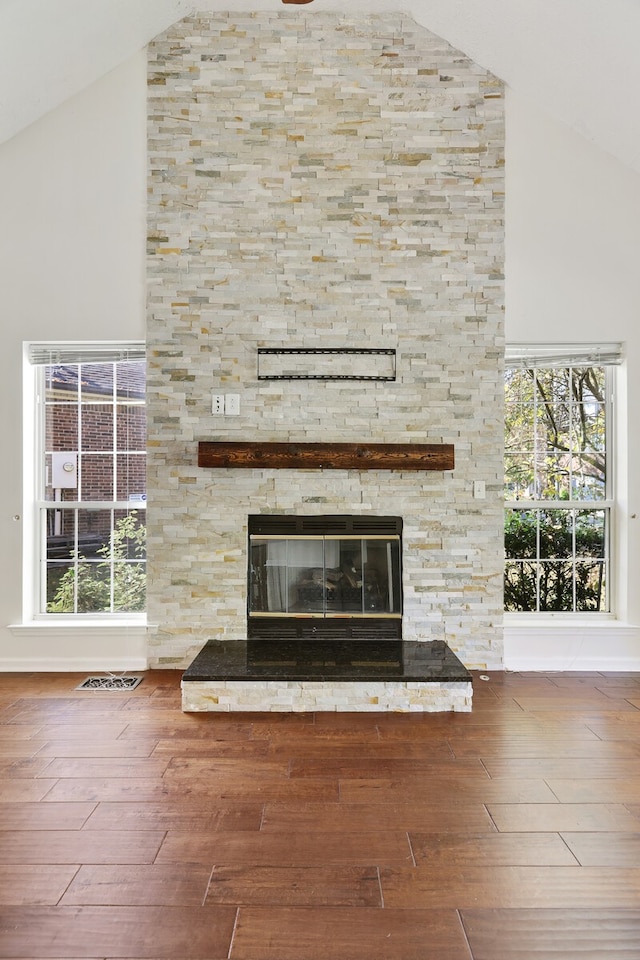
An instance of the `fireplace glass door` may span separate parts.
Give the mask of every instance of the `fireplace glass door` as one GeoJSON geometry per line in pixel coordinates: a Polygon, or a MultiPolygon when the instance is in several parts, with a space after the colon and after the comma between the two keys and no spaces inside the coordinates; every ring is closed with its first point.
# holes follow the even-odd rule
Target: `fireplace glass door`
{"type": "Polygon", "coordinates": [[[399,572],[399,537],[318,536],[289,538],[252,536],[250,540],[250,616],[284,615],[326,617],[362,616],[366,615],[396,617],[401,616],[399,572]]]}
{"type": "Polygon", "coordinates": [[[401,572],[401,522],[400,518],[353,516],[266,516],[249,517],[248,626],[248,635],[256,637],[288,636],[397,638],[401,637],[402,599],[401,572]]]}

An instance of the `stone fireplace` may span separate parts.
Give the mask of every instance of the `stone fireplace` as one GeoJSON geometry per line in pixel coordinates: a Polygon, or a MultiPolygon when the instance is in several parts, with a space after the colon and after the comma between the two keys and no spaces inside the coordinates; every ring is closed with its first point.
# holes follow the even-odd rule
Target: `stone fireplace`
{"type": "MultiPolygon", "coordinates": [[[[258,709],[270,699],[277,709],[424,709],[417,696],[427,650],[434,655],[444,683],[461,684],[446,649],[468,668],[498,668],[502,662],[503,88],[494,77],[404,15],[344,16],[298,9],[277,14],[204,14],[184,19],[151,44],[149,54],[149,274],[148,278],[149,416],[149,663],[186,669],[211,642],[224,657],[227,682],[233,684],[238,656],[263,671],[264,685],[236,700],[227,686],[223,707],[196,697],[187,709],[258,709]],[[273,571],[282,555],[252,526],[275,518],[399,518],[402,553],[382,592],[385,619],[401,626],[402,656],[387,647],[388,678],[366,676],[342,689],[327,654],[322,676],[285,681],[254,644],[272,641],[253,635],[256,624],[293,611],[258,609],[270,592],[248,574],[251,537],[273,571]],[[236,460],[203,464],[197,450],[207,445],[235,449],[236,460]],[[455,449],[455,462],[419,463],[436,448],[455,449]],[[273,462],[281,446],[304,452],[292,460],[273,462]],[[296,367],[282,375],[279,356],[294,352],[296,367]],[[372,358],[353,357],[359,344],[371,350],[372,358]],[[326,462],[325,447],[335,447],[333,462],[326,462]]],[[[297,585],[295,602],[329,604],[329,575],[336,577],[347,550],[327,545],[310,560],[307,594],[297,585]]],[[[352,561],[360,587],[358,626],[366,619],[367,580],[361,546],[352,561]]],[[[387,540],[374,556],[380,568],[400,541],[387,540]]],[[[320,625],[319,610],[297,618],[320,625]]],[[[323,629],[341,616],[323,616],[323,629]]]]}

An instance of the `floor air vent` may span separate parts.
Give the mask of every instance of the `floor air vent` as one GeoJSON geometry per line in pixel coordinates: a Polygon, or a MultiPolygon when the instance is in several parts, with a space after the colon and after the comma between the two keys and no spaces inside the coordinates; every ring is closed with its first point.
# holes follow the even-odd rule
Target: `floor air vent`
{"type": "Polygon", "coordinates": [[[88,677],[74,689],[79,690],[131,690],[138,686],[144,677],[138,676],[120,676],[109,675],[105,676],[92,676],[88,677]]]}

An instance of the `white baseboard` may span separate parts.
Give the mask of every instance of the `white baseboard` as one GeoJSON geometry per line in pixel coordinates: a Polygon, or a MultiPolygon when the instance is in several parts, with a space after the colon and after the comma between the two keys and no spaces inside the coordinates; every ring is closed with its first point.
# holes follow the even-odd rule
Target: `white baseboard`
{"type": "Polygon", "coordinates": [[[504,668],[511,671],[596,672],[640,672],[640,627],[609,621],[601,621],[593,624],[582,622],[572,624],[568,621],[552,623],[510,623],[505,617],[504,634],[504,668]]]}
{"type": "MultiPolygon", "coordinates": [[[[141,671],[148,669],[146,625],[138,623],[104,626],[90,624],[69,626],[60,624],[50,627],[38,625],[13,625],[0,638],[0,672],[79,672],[92,673],[141,671]]],[[[595,672],[640,672],[640,627],[612,621],[601,621],[596,623],[544,622],[527,623],[510,621],[505,617],[504,632],[504,669],[512,671],[595,672]]]]}
{"type": "Polygon", "coordinates": [[[57,672],[96,674],[125,673],[146,671],[148,667],[146,658],[133,657],[129,658],[113,658],[108,657],[85,658],[81,657],[73,658],[53,658],[47,659],[40,657],[26,658],[0,658],[0,672],[50,673],[57,672]]]}
{"type": "Polygon", "coordinates": [[[72,672],[99,673],[139,671],[148,669],[147,646],[147,625],[142,622],[97,623],[93,621],[56,623],[40,622],[12,625],[0,634],[0,672],[72,672]]]}

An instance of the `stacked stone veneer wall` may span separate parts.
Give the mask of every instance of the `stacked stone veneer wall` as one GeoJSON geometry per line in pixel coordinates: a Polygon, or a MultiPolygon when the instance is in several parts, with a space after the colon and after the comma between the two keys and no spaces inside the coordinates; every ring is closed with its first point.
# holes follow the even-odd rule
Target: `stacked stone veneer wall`
{"type": "MultiPolygon", "coordinates": [[[[248,513],[390,513],[404,517],[404,636],[421,639],[445,639],[469,667],[501,665],[502,582],[503,90],[500,81],[404,15],[345,17],[298,9],[280,14],[201,15],[183,20],[151,44],[149,54],[149,576],[150,664],[186,666],[207,639],[245,636],[248,513]],[[455,443],[454,472],[207,470],[196,467],[198,439],[455,443]],[[393,347],[397,352],[397,381],[258,381],[256,352],[259,347],[393,347]],[[211,394],[240,394],[240,417],[212,417],[211,394]],[[473,480],[486,482],[486,499],[473,499],[473,480]]],[[[318,357],[318,371],[331,371],[331,357],[318,357]]]]}
{"type": "Polygon", "coordinates": [[[471,682],[386,682],[284,681],[222,681],[182,681],[182,709],[188,712],[307,712],[311,711],[334,712],[471,712],[473,692],[471,682]]]}

